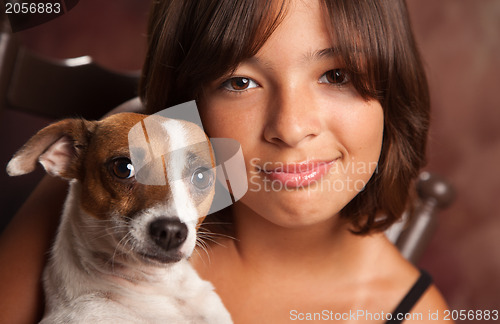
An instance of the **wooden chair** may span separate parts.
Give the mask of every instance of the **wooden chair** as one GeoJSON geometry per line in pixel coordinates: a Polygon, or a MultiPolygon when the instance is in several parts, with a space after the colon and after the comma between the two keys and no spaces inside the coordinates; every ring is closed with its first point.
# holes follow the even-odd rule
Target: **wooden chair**
{"type": "Polygon", "coordinates": [[[14,153],[37,131],[55,120],[71,117],[82,117],[88,119],[98,119],[115,107],[128,100],[137,96],[139,73],[122,74],[105,69],[96,64],[87,56],[62,60],[53,60],[40,57],[23,47],[11,30],[7,19],[4,14],[1,18],[0,31],[0,137],[2,141],[0,153],[0,231],[2,230],[44,174],[41,170],[22,177],[10,178],[5,171],[6,165],[14,153]]]}
{"type": "Polygon", "coordinates": [[[416,182],[418,197],[411,215],[407,212],[403,215],[402,220],[388,229],[386,233],[388,237],[398,248],[404,257],[413,263],[417,263],[433,235],[439,222],[438,212],[447,207],[454,201],[455,196],[455,192],[450,183],[437,175],[426,172],[422,172],[416,182]]]}

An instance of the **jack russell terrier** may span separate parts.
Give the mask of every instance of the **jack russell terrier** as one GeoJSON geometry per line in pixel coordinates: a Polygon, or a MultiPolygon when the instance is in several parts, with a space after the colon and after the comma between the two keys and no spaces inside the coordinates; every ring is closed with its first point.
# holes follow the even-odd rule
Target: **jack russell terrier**
{"type": "Polygon", "coordinates": [[[151,122],[164,131],[165,137],[155,143],[148,137],[144,114],[122,113],[97,121],[68,119],[55,123],[41,130],[17,152],[7,166],[7,172],[12,176],[25,174],[33,171],[38,160],[49,174],[69,180],[70,186],[57,236],[43,278],[46,297],[46,313],[41,323],[208,323],[220,324],[233,322],[211,284],[201,279],[188,262],[196,244],[196,231],[209,210],[214,195],[215,165],[212,149],[199,149],[194,143],[209,143],[205,134],[195,123],[151,115],[151,122]],[[176,154],[165,154],[146,168],[142,178],[163,177],[163,185],[145,185],[139,181],[131,161],[128,134],[133,126],[143,129],[148,148],[137,148],[137,152],[157,149],[160,144],[176,154]]]}

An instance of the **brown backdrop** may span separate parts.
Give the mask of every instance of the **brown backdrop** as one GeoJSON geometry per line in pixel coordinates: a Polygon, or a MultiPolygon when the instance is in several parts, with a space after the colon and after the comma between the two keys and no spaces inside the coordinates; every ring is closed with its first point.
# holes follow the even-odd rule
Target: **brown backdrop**
{"type": "MultiPolygon", "coordinates": [[[[429,148],[429,162],[427,170],[443,175],[454,185],[458,193],[455,203],[440,215],[439,227],[420,264],[430,272],[452,308],[470,310],[500,309],[500,171],[500,43],[500,0],[463,1],[449,0],[408,0],[413,25],[426,65],[431,88],[433,111],[433,120],[429,148]]],[[[81,0],[79,5],[61,18],[33,29],[22,32],[21,36],[32,49],[46,56],[63,58],[91,54],[101,65],[120,70],[132,70],[140,68],[144,55],[144,33],[149,1],[139,0],[81,0]]]]}

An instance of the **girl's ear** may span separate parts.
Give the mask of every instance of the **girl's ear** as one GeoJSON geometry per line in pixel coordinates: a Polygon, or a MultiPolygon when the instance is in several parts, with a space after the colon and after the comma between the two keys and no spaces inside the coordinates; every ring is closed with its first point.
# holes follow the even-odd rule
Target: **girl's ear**
{"type": "Polygon", "coordinates": [[[48,174],[68,179],[72,179],[77,177],[78,170],[77,163],[81,154],[82,149],[86,148],[89,135],[95,127],[95,123],[80,119],[66,119],[50,125],[41,130],[28,141],[13,157],[7,165],[7,173],[11,176],[17,176],[32,172],[35,168],[37,162],[40,162],[48,174]]]}

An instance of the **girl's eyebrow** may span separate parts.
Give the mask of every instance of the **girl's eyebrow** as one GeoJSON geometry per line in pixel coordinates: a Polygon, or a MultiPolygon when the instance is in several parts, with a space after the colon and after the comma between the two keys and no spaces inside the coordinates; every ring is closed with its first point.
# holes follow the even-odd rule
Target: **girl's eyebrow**
{"type": "MultiPolygon", "coordinates": [[[[300,60],[301,64],[309,63],[313,61],[319,61],[319,60],[335,58],[339,55],[339,50],[336,46],[315,51],[310,51],[304,54],[300,60]]],[[[273,70],[274,68],[270,62],[263,60],[256,56],[254,56],[242,62],[263,66],[266,69],[273,70]]]]}
{"type": "Polygon", "coordinates": [[[339,49],[336,47],[331,47],[329,48],[322,49],[314,52],[309,52],[304,55],[303,60],[307,62],[320,60],[326,58],[334,58],[339,55],[339,49]]]}

